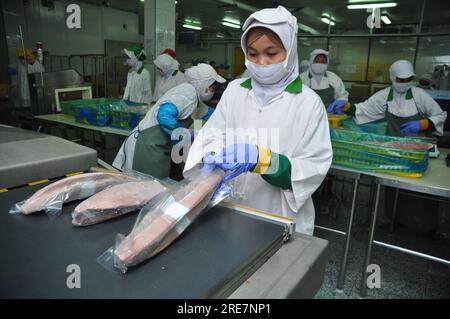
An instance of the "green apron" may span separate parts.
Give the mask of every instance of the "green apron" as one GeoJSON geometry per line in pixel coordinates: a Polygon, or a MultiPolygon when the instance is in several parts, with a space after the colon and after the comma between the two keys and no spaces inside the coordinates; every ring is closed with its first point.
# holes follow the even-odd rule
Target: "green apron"
{"type": "Polygon", "coordinates": [[[389,104],[393,99],[393,90],[391,87],[386,104],[386,109],[385,116],[387,124],[386,135],[392,136],[403,137],[403,134],[401,132],[401,125],[407,122],[419,120],[426,119],[421,113],[413,96],[410,88],[406,94],[406,99],[413,99],[418,113],[415,115],[404,117],[397,116],[389,112],[389,104]]]}
{"type": "MultiPolygon", "coordinates": [[[[333,87],[329,83],[329,87],[325,89],[313,89],[314,92],[319,95],[326,109],[328,107],[330,103],[331,103],[335,100],[334,95],[335,97],[335,92],[333,87]]],[[[308,75],[310,82],[310,89],[311,87],[311,81],[312,77],[311,73],[308,73],[308,75]]],[[[324,77],[327,77],[327,74],[325,73],[324,77]]]]}
{"type": "MultiPolygon", "coordinates": [[[[163,132],[159,125],[156,125],[140,132],[137,138],[136,142],[132,169],[153,176],[159,179],[170,177],[172,143],[168,136],[163,132]]],[[[187,119],[178,121],[182,127],[188,127],[192,124],[192,120],[189,116],[187,119]]]]}

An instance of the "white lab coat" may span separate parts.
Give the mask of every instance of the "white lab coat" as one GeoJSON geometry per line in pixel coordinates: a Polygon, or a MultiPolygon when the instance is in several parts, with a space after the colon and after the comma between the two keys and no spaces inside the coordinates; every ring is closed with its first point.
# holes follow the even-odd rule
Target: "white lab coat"
{"type": "Polygon", "coordinates": [[[134,154],[138,133],[153,126],[158,125],[157,116],[160,105],[167,102],[174,104],[177,108],[179,113],[179,119],[182,120],[188,118],[194,112],[198,105],[198,99],[196,90],[190,83],[183,83],[167,91],[148,112],[138,125],[124,142],[121,147],[113,163],[113,166],[122,170],[128,170],[132,169],[134,154]]]}
{"type": "Polygon", "coordinates": [[[28,64],[28,73],[31,74],[45,72],[45,68],[43,66],[39,61],[35,60],[34,64],[28,64]]]}
{"type": "Polygon", "coordinates": [[[127,77],[127,82],[123,98],[125,100],[129,100],[133,102],[140,103],[150,104],[152,100],[152,92],[151,87],[150,74],[148,70],[144,68],[140,74],[138,72],[132,69],[129,70],[127,77]]]}
{"type": "Polygon", "coordinates": [[[242,78],[231,82],[225,91],[215,111],[195,139],[189,153],[185,167],[185,174],[200,161],[206,154],[212,151],[220,153],[223,146],[236,143],[225,138],[227,128],[242,129],[235,132],[239,142],[253,144],[269,148],[274,152],[287,156],[291,164],[291,178],[292,190],[284,190],[268,183],[257,173],[247,173],[239,176],[232,181],[234,192],[233,200],[244,205],[257,209],[295,219],[296,223],[296,231],[308,234],[313,234],[315,213],[311,195],[319,187],[327,173],[332,161],[332,152],[327,117],[323,103],[317,95],[304,85],[300,94],[289,93],[284,91],[262,107],[258,101],[252,89],[247,89],[241,86],[242,78]],[[279,138],[264,139],[259,129],[274,129],[279,131],[279,138]],[[257,137],[244,130],[252,128],[258,130],[257,137]],[[211,128],[215,129],[216,134],[211,134],[211,128]]]}
{"type": "Polygon", "coordinates": [[[172,88],[177,86],[183,83],[187,82],[183,72],[182,72],[178,70],[178,71],[175,75],[170,74],[166,76],[162,76],[158,75],[156,81],[153,99],[153,101],[157,101],[168,91],[172,88]]]}
{"type": "MultiPolygon", "coordinates": [[[[436,129],[433,134],[443,136],[443,127],[447,116],[446,112],[442,110],[435,100],[421,88],[411,87],[412,91],[413,99],[406,99],[406,93],[400,94],[393,90],[393,100],[389,105],[389,112],[400,117],[408,117],[418,114],[418,110],[427,118],[432,121],[436,129]]],[[[378,120],[385,118],[385,115],[388,97],[391,87],[388,87],[379,91],[364,102],[356,104],[355,119],[358,125],[378,120]]]]}
{"type": "Polygon", "coordinates": [[[28,72],[26,71],[25,62],[23,61],[19,61],[17,69],[19,90],[18,91],[18,98],[15,104],[18,107],[24,107],[31,106],[30,92],[29,87],[28,74],[32,74],[36,73],[45,72],[43,65],[36,60],[34,65],[28,64],[28,72]]]}
{"type": "Polygon", "coordinates": [[[308,70],[300,74],[301,79],[304,85],[309,87],[314,90],[325,89],[329,88],[330,84],[334,89],[334,93],[335,91],[334,97],[335,99],[348,101],[348,93],[346,90],[343,82],[339,76],[332,72],[327,70],[326,72],[327,76],[318,77],[312,74],[313,75],[311,79],[309,79],[309,70],[308,70]]]}

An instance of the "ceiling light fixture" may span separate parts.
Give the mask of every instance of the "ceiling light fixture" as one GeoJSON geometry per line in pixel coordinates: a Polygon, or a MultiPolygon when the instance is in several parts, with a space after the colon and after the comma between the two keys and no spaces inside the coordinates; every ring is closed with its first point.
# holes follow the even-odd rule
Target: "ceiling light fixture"
{"type": "Polygon", "coordinates": [[[398,3],[394,2],[386,2],[384,3],[375,3],[357,4],[348,4],[347,7],[349,9],[368,9],[381,8],[396,7],[398,3]]]}

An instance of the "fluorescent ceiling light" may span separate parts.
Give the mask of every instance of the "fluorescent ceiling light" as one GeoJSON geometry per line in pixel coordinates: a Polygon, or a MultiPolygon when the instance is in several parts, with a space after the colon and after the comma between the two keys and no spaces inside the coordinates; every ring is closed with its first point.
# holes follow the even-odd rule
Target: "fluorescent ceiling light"
{"type": "Polygon", "coordinates": [[[382,14],[381,19],[385,24],[391,24],[391,21],[387,15],[383,15],[382,14]]]}
{"type": "Polygon", "coordinates": [[[237,25],[232,23],[226,22],[222,22],[222,26],[223,25],[234,28],[239,29],[240,29],[240,25],[237,25]]]}
{"type": "Polygon", "coordinates": [[[183,24],[182,27],[195,30],[202,30],[202,27],[201,26],[197,26],[189,24],[183,24]]]}
{"type": "Polygon", "coordinates": [[[298,24],[299,29],[312,34],[317,35],[321,33],[316,30],[306,25],[299,23],[298,24]]]}
{"type": "Polygon", "coordinates": [[[237,25],[240,25],[240,21],[236,19],[228,17],[224,17],[222,20],[229,23],[237,25]]]}
{"type": "Polygon", "coordinates": [[[336,23],[332,20],[333,19],[326,16],[322,16],[321,21],[332,26],[336,25],[334,24],[336,23]]]}
{"type": "Polygon", "coordinates": [[[381,8],[396,7],[398,3],[394,2],[386,2],[384,3],[376,3],[358,4],[351,4],[347,5],[347,8],[350,9],[368,9],[381,8]]]}

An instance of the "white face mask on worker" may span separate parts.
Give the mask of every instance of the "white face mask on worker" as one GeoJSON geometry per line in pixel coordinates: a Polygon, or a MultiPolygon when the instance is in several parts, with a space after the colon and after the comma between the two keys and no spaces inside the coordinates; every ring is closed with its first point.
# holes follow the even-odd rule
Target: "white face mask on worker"
{"type": "Polygon", "coordinates": [[[396,92],[401,94],[404,93],[413,86],[413,85],[412,81],[404,83],[399,83],[395,82],[393,83],[393,87],[396,92]]]}
{"type": "Polygon", "coordinates": [[[319,74],[317,75],[323,74],[325,73],[327,69],[327,65],[322,63],[314,63],[311,65],[311,69],[314,74],[319,74]]]}
{"type": "Polygon", "coordinates": [[[214,95],[214,92],[210,91],[211,90],[207,90],[201,93],[200,94],[200,99],[204,102],[211,100],[214,95]]]}
{"type": "Polygon", "coordinates": [[[276,84],[288,74],[288,70],[285,67],[285,61],[278,63],[267,65],[262,65],[256,64],[248,60],[247,59],[246,65],[250,73],[254,79],[258,82],[262,84],[276,84]]]}

